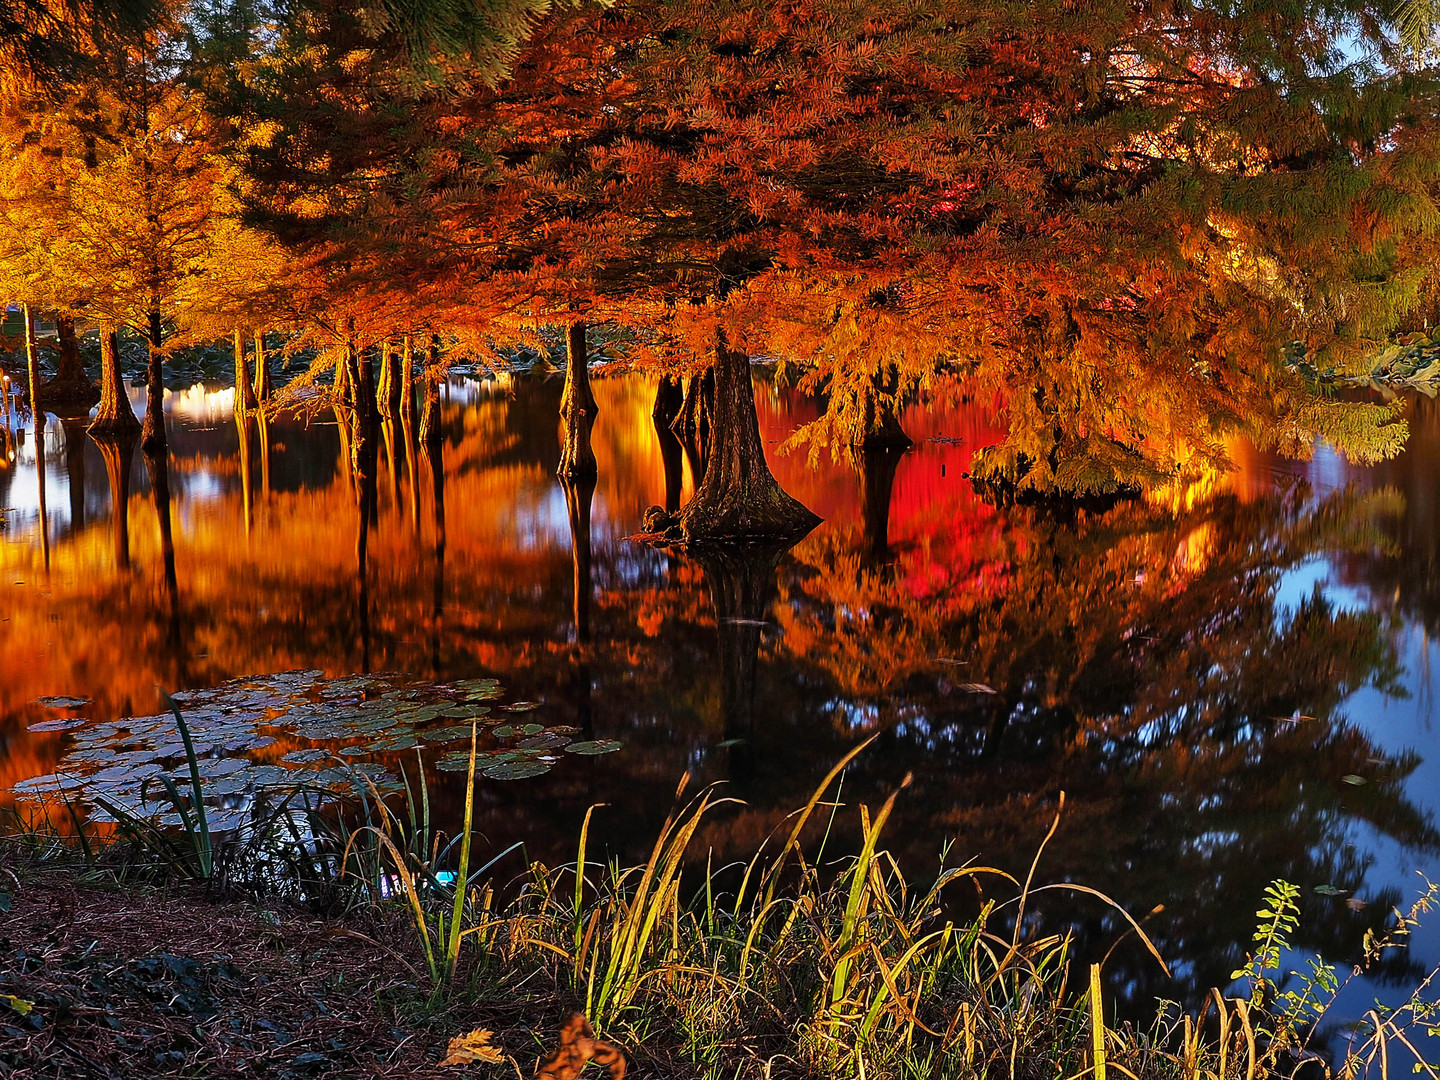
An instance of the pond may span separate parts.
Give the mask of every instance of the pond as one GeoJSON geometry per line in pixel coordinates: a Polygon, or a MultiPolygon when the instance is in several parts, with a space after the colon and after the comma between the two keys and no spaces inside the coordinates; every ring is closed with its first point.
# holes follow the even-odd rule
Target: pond
{"type": "MultiPolygon", "coordinates": [[[[632,372],[595,375],[597,485],[558,483],[560,379],[521,375],[453,379],[444,389],[442,451],[413,461],[382,443],[377,519],[362,531],[335,422],[285,417],[247,428],[244,456],[228,390],[199,386],[168,396],[171,468],[157,487],[139,453],[90,441],[83,420],[49,419],[41,466],[31,431],[9,445],[0,484],[0,790],[0,808],[31,805],[55,769],[146,767],[160,732],[115,721],[159,715],[158,686],[211,722],[206,750],[220,775],[227,756],[280,773],[315,762],[342,737],[388,774],[425,759],[437,816],[458,820],[464,782],[452,769],[469,720],[484,718],[477,824],[490,850],[522,840],[531,859],[570,859],[586,809],[599,802],[593,841],[642,861],[684,774],[744,801],[711,818],[698,842],[721,860],[748,856],[858,740],[879,734],[844,777],[842,801],[876,806],[909,776],[885,839],[913,879],[967,858],[1023,876],[1065,798],[1036,878],[1099,887],[1140,918],[1175,972],[1169,980],[1131,939],[1107,963],[1130,1000],[1187,999],[1226,982],[1248,944],[1263,887],[1279,876],[1303,887],[1301,946],[1346,961],[1366,929],[1440,873],[1440,749],[1432,675],[1440,600],[1440,406],[1418,397],[1406,454],[1378,468],[1354,468],[1323,451],[1310,463],[1277,461],[1237,443],[1235,472],[1131,500],[1086,506],[1004,505],[977,495],[967,476],[972,453],[1000,437],[984,408],[913,409],[901,418],[914,447],[833,458],[775,451],[817,405],[757,368],[759,424],[778,480],[825,521],[792,549],[691,557],[633,543],[646,507],[684,502],[697,464],[650,420],[655,380],[632,372]],[[416,731],[384,732],[363,711],[384,693],[404,703],[416,731]],[[341,706],[349,728],[324,723],[341,706]]],[[[1101,955],[1125,928],[1101,903],[1052,893],[1040,908],[1075,925],[1081,949],[1101,955]]],[[[1440,926],[1431,924],[1374,981],[1355,988],[1353,1009],[1440,956],[1440,926]]]]}

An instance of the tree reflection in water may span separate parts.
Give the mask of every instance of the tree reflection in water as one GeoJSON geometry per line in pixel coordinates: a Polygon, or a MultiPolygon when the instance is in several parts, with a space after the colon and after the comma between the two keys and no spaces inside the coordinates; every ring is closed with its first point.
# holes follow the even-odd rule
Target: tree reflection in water
{"type": "MultiPolygon", "coordinates": [[[[1067,810],[1040,873],[1104,888],[1139,916],[1163,904],[1146,925],[1178,972],[1169,983],[1139,949],[1121,945],[1109,962],[1135,996],[1186,996],[1226,977],[1249,939],[1255,901],[1273,876],[1360,894],[1370,905],[1357,913],[1338,898],[1307,903],[1304,944],[1343,958],[1393,899],[1356,831],[1361,824],[1434,862],[1440,842],[1429,814],[1404,794],[1415,757],[1387,757],[1347,711],[1360,687],[1396,696],[1413,684],[1396,651],[1404,620],[1438,610],[1432,455],[1407,458],[1322,495],[1301,480],[1241,479],[1102,507],[997,506],[979,499],[963,476],[972,451],[994,437],[978,410],[906,414],[914,451],[864,451],[838,463],[772,460],[779,483],[828,520],[790,551],[665,553],[627,542],[647,505],[680,503],[699,470],[665,423],[658,439],[651,379],[596,379],[595,487],[557,482],[559,381],[457,384],[430,426],[402,419],[386,458],[398,475],[379,500],[376,432],[273,418],[260,435],[262,504],[244,541],[253,469],[239,469],[237,428],[171,427],[172,463],[148,459],[149,491],[129,492],[131,441],[96,443],[92,468],[66,467],[110,511],[58,530],[49,589],[11,586],[0,612],[0,784],[48,770],[64,751],[63,736],[28,733],[41,694],[90,694],[94,718],[154,712],[154,686],[211,685],[240,674],[315,667],[337,675],[372,667],[452,679],[494,674],[512,696],[541,702],[541,717],[626,746],[605,758],[564,760],[540,780],[482,785],[476,821],[489,844],[525,839],[533,858],[567,859],[586,808],[601,800],[594,841],[641,860],[684,772],[697,784],[722,780],[747,803],[710,818],[696,853],[720,861],[750,853],[862,735],[883,733],[845,777],[844,801],[878,803],[910,771],[887,841],[912,876],[923,879],[948,841],[953,856],[1023,871],[1066,791],[1067,810]],[[1323,588],[1295,594],[1296,571],[1331,565],[1372,592],[1372,604],[1340,608],[1323,588]]],[[[813,404],[768,386],[757,397],[767,447],[814,414],[813,404]]],[[[8,580],[40,580],[36,534],[21,516],[0,543],[8,580]]],[[[1108,947],[1123,927],[1100,906],[1065,902],[1087,949],[1108,947]]],[[[453,773],[432,774],[435,814],[457,813],[461,790],[453,773]]],[[[1418,447],[1440,423],[1433,409],[1414,418],[1418,447]]]]}

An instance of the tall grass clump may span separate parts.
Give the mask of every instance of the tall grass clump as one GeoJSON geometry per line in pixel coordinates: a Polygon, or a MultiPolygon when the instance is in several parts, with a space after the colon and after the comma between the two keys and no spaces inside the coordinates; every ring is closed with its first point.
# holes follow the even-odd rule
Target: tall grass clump
{"type": "MultiPolygon", "coordinates": [[[[1164,962],[1138,923],[1100,892],[1080,885],[1034,885],[1043,844],[1023,881],[991,866],[947,867],[926,884],[914,884],[882,844],[899,790],[874,811],[862,804],[850,811],[825,796],[862,744],[833,770],[774,845],[767,843],[744,864],[716,868],[695,843],[706,817],[728,801],[707,790],[690,799],[663,824],[643,865],[593,861],[587,813],[573,864],[529,867],[519,886],[481,883],[462,850],[452,893],[398,843],[380,844],[382,856],[412,861],[403,889],[437,993],[473,970],[529,983],[542,973],[613,1038],[677,1058],[705,1078],[813,1076],[867,1080],[954,1078],[1249,1080],[1270,1076],[1388,1074],[1391,1067],[1440,1078],[1424,1057],[1424,1036],[1440,1030],[1431,974],[1399,1009],[1372,1009],[1332,1071],[1319,1054],[1323,1020],[1346,980],[1317,960],[1302,974],[1280,971],[1298,915],[1296,888],[1277,882],[1267,894],[1252,953],[1234,978],[1245,992],[1229,997],[1216,989],[1198,1015],[1161,1003],[1149,1025],[1115,1024],[1104,997],[1102,964],[1074,975],[1069,934],[1026,934],[1026,910],[1038,893],[1065,888],[1112,905],[1160,966],[1164,962]],[[842,812],[859,818],[859,851],[827,863],[823,846],[809,857],[800,840],[812,823],[829,835],[842,812]],[[958,885],[998,893],[968,919],[949,918],[947,892],[958,885]]],[[[1437,897],[1433,886],[1385,933],[1366,940],[1369,961],[1397,946],[1437,897]]]]}
{"type": "MultiPolygon", "coordinates": [[[[1158,965],[1165,963],[1140,925],[1102,892],[1077,884],[1035,885],[1038,866],[1063,814],[1064,801],[1024,878],[974,863],[945,867],[921,883],[908,876],[885,846],[886,830],[908,780],[878,805],[846,807],[833,792],[864,742],[837,764],[798,811],[745,862],[717,867],[699,842],[709,817],[731,801],[710,788],[687,798],[684,783],[643,864],[627,866],[592,852],[593,807],[581,827],[575,861],[553,868],[535,862],[507,881],[495,873],[517,844],[477,868],[471,841],[476,775],[475,735],[472,730],[464,819],[455,837],[433,828],[424,769],[405,777],[402,805],[369,783],[347,807],[301,802],[304,832],[290,811],[266,819],[268,830],[291,829],[290,841],[249,846],[251,853],[290,852],[280,872],[302,874],[301,895],[337,907],[398,907],[414,947],[381,945],[409,970],[432,1007],[477,991],[503,999],[558,998],[581,1009],[608,1036],[682,1073],[717,1080],[801,1076],[863,1080],[1230,1080],[1417,1075],[1440,1080],[1430,1036],[1440,1034],[1440,976],[1433,970],[1398,1007],[1373,1007],[1340,1038],[1332,1007],[1348,982],[1405,941],[1440,896],[1432,884],[1382,931],[1366,935],[1363,964],[1343,973],[1318,959],[1291,971],[1291,937],[1300,922],[1299,888],[1278,880],[1265,892],[1250,952],[1225,991],[1215,989],[1197,1012],[1160,1002],[1147,1023],[1116,1023],[1114,1000],[1106,1002],[1104,962],[1077,969],[1069,933],[1039,933],[1031,911],[1038,894],[1064,889],[1111,906],[1158,965]],[[841,826],[856,840],[841,858],[827,853],[827,840],[841,826]]],[[[193,769],[190,796],[166,788],[172,803],[195,813],[181,830],[131,826],[132,848],[171,874],[222,879],[234,862],[203,827],[204,792],[193,769]]],[[[30,836],[34,850],[58,850],[55,836],[30,836]]]]}

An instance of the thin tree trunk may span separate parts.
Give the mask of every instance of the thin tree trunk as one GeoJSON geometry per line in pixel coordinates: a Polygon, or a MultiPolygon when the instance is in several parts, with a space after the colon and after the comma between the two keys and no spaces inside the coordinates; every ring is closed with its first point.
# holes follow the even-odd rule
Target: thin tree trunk
{"type": "Polygon", "coordinates": [[[142,449],[149,457],[164,453],[166,449],[166,439],[163,408],[164,396],[163,373],[163,326],[161,312],[153,311],[149,314],[147,339],[149,348],[147,368],[147,402],[141,437],[142,449]]]}
{"type": "Polygon", "coordinates": [[[358,497],[363,520],[369,525],[375,524],[378,517],[375,495],[375,482],[378,459],[378,446],[376,438],[376,424],[377,420],[373,371],[369,358],[355,344],[352,331],[347,340],[345,348],[345,360],[347,367],[347,380],[351,394],[352,410],[351,452],[358,497]]]}
{"type": "Polygon", "coordinates": [[[377,406],[380,417],[386,420],[395,420],[401,404],[401,379],[399,371],[400,361],[399,354],[388,339],[382,343],[379,378],[376,393],[377,406]]]}
{"type": "Polygon", "coordinates": [[[665,483],[665,491],[663,509],[667,515],[672,516],[678,511],[683,490],[684,450],[678,439],[661,417],[654,417],[653,422],[661,454],[665,483]]]}
{"type": "Polygon", "coordinates": [[[562,452],[557,474],[565,478],[590,477],[596,475],[597,468],[591,444],[591,432],[597,407],[589,383],[586,344],[586,322],[571,323],[567,329],[567,360],[566,379],[561,401],[562,439],[562,452]]]}
{"type": "Polygon", "coordinates": [[[798,537],[810,531],[822,520],[783,490],[773,476],[765,460],[755,408],[749,357],[728,347],[722,330],[716,332],[715,397],[709,458],[703,480],[680,516],[685,539],[692,542],[798,537]]]}
{"type": "Polygon", "coordinates": [[[233,332],[234,368],[234,410],[237,415],[244,415],[255,410],[257,403],[256,395],[252,383],[246,357],[245,338],[238,326],[233,332]]]}
{"type": "Polygon", "coordinates": [[[263,332],[257,330],[254,335],[255,372],[254,377],[254,395],[257,402],[262,405],[270,400],[273,392],[263,332]]]}
{"type": "Polygon", "coordinates": [[[699,374],[684,378],[682,403],[671,424],[672,429],[682,442],[698,449],[703,455],[707,455],[712,423],[711,415],[714,407],[716,390],[715,369],[711,367],[699,374]]]}
{"type": "Polygon", "coordinates": [[[420,442],[426,447],[438,446],[442,440],[441,421],[439,406],[439,383],[441,363],[441,347],[438,335],[432,335],[429,351],[429,359],[423,373],[423,398],[420,422],[420,442]]]}
{"type": "Polygon", "coordinates": [[[118,332],[112,323],[101,327],[100,339],[101,351],[101,394],[99,407],[89,429],[92,436],[133,432],[140,430],[140,425],[126,392],[119,364],[118,332]]]}
{"type": "Polygon", "coordinates": [[[404,450],[410,503],[409,507],[411,527],[417,534],[420,527],[420,507],[418,447],[414,393],[413,346],[411,335],[406,335],[403,340],[400,372],[401,392],[399,405],[401,436],[404,450]]]}
{"type": "Polygon", "coordinates": [[[43,387],[48,408],[66,415],[82,414],[97,402],[101,392],[87,376],[81,355],[74,316],[61,313],[56,316],[58,344],[57,374],[43,387]]]}
{"type": "Polygon", "coordinates": [[[40,380],[39,352],[33,311],[28,304],[22,304],[23,333],[27,364],[29,403],[32,416],[32,428],[37,432],[43,431],[45,425],[43,405],[40,392],[41,387],[40,380]]]}

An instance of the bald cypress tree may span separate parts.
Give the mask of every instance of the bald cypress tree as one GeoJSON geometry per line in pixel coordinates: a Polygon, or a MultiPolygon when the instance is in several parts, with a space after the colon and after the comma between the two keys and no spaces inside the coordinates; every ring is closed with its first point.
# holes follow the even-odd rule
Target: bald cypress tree
{"type": "Polygon", "coordinates": [[[829,387],[828,414],[807,433],[824,442],[861,442],[872,417],[947,380],[998,401],[1010,425],[1007,440],[979,460],[981,474],[1026,488],[1105,491],[1224,462],[1224,439],[1239,432],[1290,453],[1306,453],[1318,435],[1360,461],[1394,452],[1404,435],[1394,410],[1328,399],[1284,351],[1298,341],[1317,367],[1346,362],[1378,337],[1413,295],[1418,275],[1401,261],[1396,239],[1433,228],[1435,150],[1426,132],[1429,82],[1401,72],[1386,9],[1358,0],[1292,5],[1037,3],[1014,8],[987,2],[724,4],[677,0],[647,8],[654,33],[629,70],[665,107],[663,128],[637,132],[614,167],[652,207],[676,265],[706,265],[714,278],[702,300],[749,351],[798,360],[804,385],[829,387]],[[1339,48],[1341,32],[1364,44],[1359,54],[1339,48]]]}

